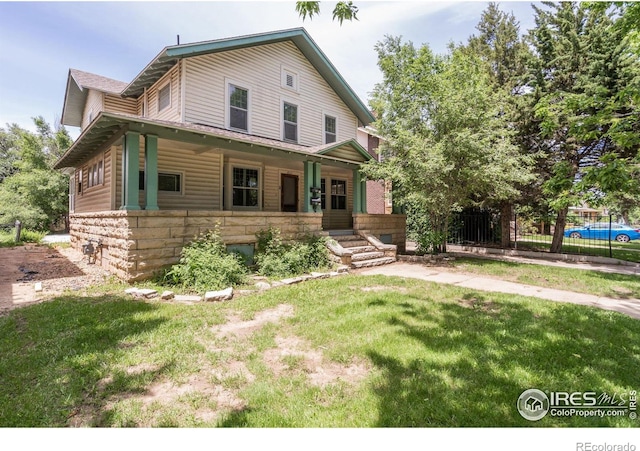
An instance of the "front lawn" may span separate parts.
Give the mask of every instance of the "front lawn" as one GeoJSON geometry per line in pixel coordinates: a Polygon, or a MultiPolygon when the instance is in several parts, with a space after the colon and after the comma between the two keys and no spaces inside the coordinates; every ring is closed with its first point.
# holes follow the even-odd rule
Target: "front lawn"
{"type": "Polygon", "coordinates": [[[457,258],[452,264],[456,270],[466,273],[491,276],[503,280],[525,284],[589,294],[617,299],[640,298],[640,276],[620,274],[543,265],[518,263],[487,259],[473,258],[457,258]]]}
{"type": "Polygon", "coordinates": [[[66,426],[189,427],[237,426],[258,427],[543,426],[638,426],[638,421],[622,417],[591,418],[547,416],[538,422],[525,421],[516,410],[517,397],[526,389],[620,393],[637,390],[640,371],[640,321],[613,312],[522,297],[481,292],[415,280],[347,275],[333,279],[313,281],[234,299],[228,303],[187,305],[157,301],[135,301],[117,294],[88,297],[65,296],[50,302],[15,310],[0,320],[0,426],[62,427],[66,426]]]}

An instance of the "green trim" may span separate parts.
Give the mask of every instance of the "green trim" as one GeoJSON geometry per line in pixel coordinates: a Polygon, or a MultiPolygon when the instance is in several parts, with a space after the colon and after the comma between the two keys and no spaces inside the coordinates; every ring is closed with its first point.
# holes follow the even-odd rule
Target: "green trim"
{"type": "Polygon", "coordinates": [[[362,202],[361,198],[362,194],[361,191],[360,174],[359,170],[355,169],[353,171],[353,213],[362,213],[361,208],[362,202]]]}
{"type": "Polygon", "coordinates": [[[376,120],[372,114],[309,35],[303,27],[292,29],[196,43],[165,47],[121,93],[126,97],[136,97],[142,94],[145,87],[149,87],[158,80],[182,58],[186,58],[219,52],[275,43],[289,40],[293,42],[308,60],[364,125],[371,123],[376,120]]]}
{"type": "Polygon", "coordinates": [[[366,149],[355,140],[351,139],[347,141],[343,141],[339,143],[335,143],[329,147],[323,149],[315,153],[318,155],[327,155],[332,152],[343,147],[348,146],[352,147],[353,149],[367,161],[374,159],[366,150],[366,149]]]}
{"type": "Polygon", "coordinates": [[[139,199],[139,133],[135,132],[126,132],[124,136],[123,155],[123,173],[124,177],[123,184],[123,194],[122,198],[124,203],[121,209],[126,210],[140,210],[139,199]]]}
{"type": "Polygon", "coordinates": [[[157,199],[158,199],[158,137],[154,135],[145,135],[145,206],[145,210],[159,210],[157,199]]]}
{"type": "Polygon", "coordinates": [[[310,161],[303,162],[304,168],[303,205],[302,212],[309,213],[314,211],[310,202],[312,196],[311,189],[314,185],[314,163],[310,161]]]}

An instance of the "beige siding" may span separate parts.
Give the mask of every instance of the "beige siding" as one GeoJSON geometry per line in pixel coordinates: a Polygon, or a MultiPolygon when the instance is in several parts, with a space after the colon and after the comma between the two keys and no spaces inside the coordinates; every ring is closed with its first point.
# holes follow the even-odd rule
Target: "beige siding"
{"type": "MultiPolygon", "coordinates": [[[[82,171],[82,193],[75,192],[75,211],[80,212],[91,212],[105,210],[109,210],[111,206],[111,177],[112,173],[111,162],[111,150],[107,150],[85,162],[81,167],[82,171]],[[89,171],[92,166],[102,160],[103,168],[103,175],[102,182],[89,188],[89,171]]],[[[80,172],[76,169],[76,178],[80,172]]]]}
{"type": "Polygon", "coordinates": [[[357,161],[362,162],[367,161],[365,157],[354,149],[350,147],[343,147],[341,148],[335,149],[327,154],[334,157],[353,161],[357,161]]]}
{"type": "MultiPolygon", "coordinates": [[[[158,205],[160,209],[222,210],[220,193],[221,173],[221,153],[214,150],[210,151],[197,152],[181,149],[180,143],[164,141],[158,146],[158,173],[176,173],[181,175],[182,183],[182,193],[177,193],[162,191],[158,191],[158,205]]],[[[145,191],[141,189],[139,199],[141,207],[145,207],[145,191]]],[[[140,151],[140,171],[144,170],[144,152],[140,151]]],[[[144,142],[141,138],[141,149],[144,149],[144,142]]]]}
{"type": "Polygon", "coordinates": [[[180,77],[179,64],[176,64],[170,71],[151,87],[147,91],[148,101],[148,105],[147,118],[181,122],[180,85],[180,77]],[[170,106],[161,111],[158,111],[158,90],[164,87],[167,83],[171,83],[171,102],[170,106]]]}
{"type": "Polygon", "coordinates": [[[250,90],[250,133],[275,139],[282,139],[282,100],[298,105],[298,127],[299,143],[305,145],[323,145],[323,113],[337,117],[338,140],[356,138],[357,122],[356,117],[306,59],[293,43],[284,42],[190,58],[185,62],[185,121],[225,128],[225,100],[227,89],[225,81],[236,83],[250,90]],[[281,86],[282,68],[295,73],[298,78],[298,92],[281,86]]]}
{"type": "Polygon", "coordinates": [[[263,186],[264,194],[263,199],[264,211],[271,211],[276,212],[281,211],[281,178],[282,174],[286,174],[293,175],[298,177],[298,206],[297,211],[301,212],[303,208],[304,194],[304,172],[301,170],[299,171],[287,169],[282,169],[276,166],[266,166],[264,170],[264,182],[263,186]]]}
{"type": "Polygon", "coordinates": [[[100,112],[104,110],[104,106],[103,93],[95,90],[89,90],[88,93],[82,119],[81,128],[83,130],[90,124],[91,120],[95,118],[100,112]]]}
{"type": "Polygon", "coordinates": [[[133,115],[137,115],[137,103],[135,99],[125,99],[118,96],[108,94],[104,94],[104,111],[108,112],[129,114],[133,115]]]}

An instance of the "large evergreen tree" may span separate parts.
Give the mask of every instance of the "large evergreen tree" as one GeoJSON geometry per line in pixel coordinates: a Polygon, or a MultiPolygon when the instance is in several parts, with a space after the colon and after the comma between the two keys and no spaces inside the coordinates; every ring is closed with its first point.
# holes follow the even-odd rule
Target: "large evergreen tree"
{"type": "Polygon", "coordinates": [[[547,150],[540,175],[544,180],[543,191],[556,214],[554,235],[551,247],[552,252],[560,252],[569,207],[585,198],[586,192],[597,187],[578,183],[590,167],[597,167],[606,163],[606,155],[612,154],[629,156],[638,149],[631,137],[628,120],[620,121],[635,109],[633,90],[634,78],[637,74],[637,58],[630,58],[630,50],[625,35],[604,10],[587,8],[575,3],[564,2],[559,4],[545,3],[545,8],[534,7],[536,26],[530,33],[530,39],[536,54],[532,70],[534,77],[532,84],[536,91],[535,117],[539,122],[539,139],[544,141],[547,150]]]}

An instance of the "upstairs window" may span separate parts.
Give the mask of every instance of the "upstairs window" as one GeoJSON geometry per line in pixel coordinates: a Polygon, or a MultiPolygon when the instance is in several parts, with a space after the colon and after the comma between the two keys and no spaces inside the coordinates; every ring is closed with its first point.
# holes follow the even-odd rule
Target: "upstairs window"
{"type": "Polygon", "coordinates": [[[284,103],[283,115],[284,121],[283,125],[284,133],[284,140],[297,143],[298,139],[298,106],[285,102],[284,103]]]}
{"type": "Polygon", "coordinates": [[[158,91],[158,112],[159,112],[170,106],[171,102],[171,87],[170,83],[168,83],[158,91]]]}
{"type": "Polygon", "coordinates": [[[229,84],[229,128],[240,130],[247,132],[248,130],[248,90],[231,84],[229,84]]]}
{"type": "Polygon", "coordinates": [[[336,138],[337,134],[336,129],[336,118],[331,116],[325,115],[324,118],[324,130],[325,144],[333,143],[336,142],[336,138]]]}

